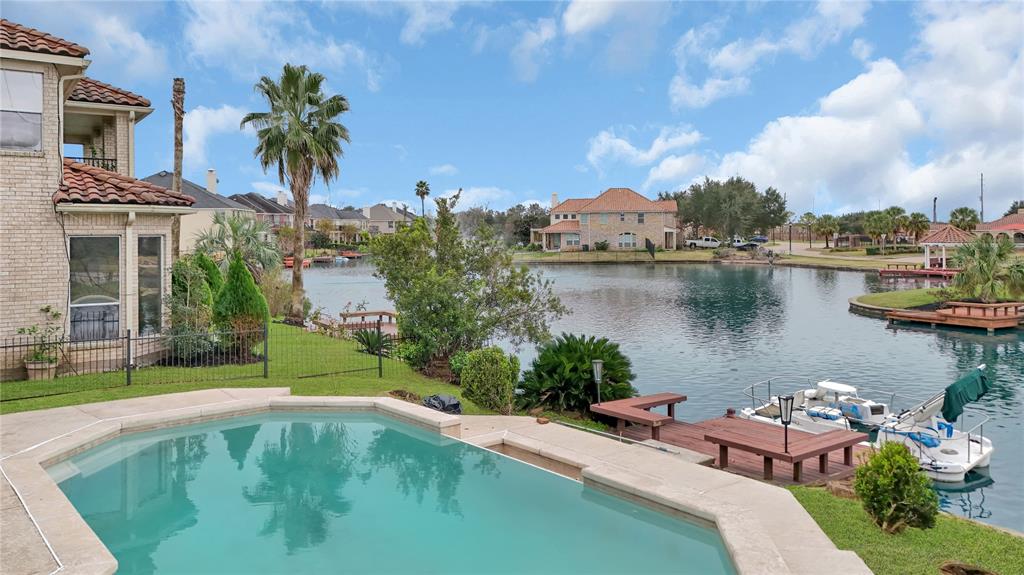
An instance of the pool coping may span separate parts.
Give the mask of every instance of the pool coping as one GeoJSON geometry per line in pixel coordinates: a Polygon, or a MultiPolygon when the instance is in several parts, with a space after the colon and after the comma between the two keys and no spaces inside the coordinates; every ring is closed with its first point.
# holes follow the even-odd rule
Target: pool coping
{"type": "Polygon", "coordinates": [[[235,389],[175,394],[88,405],[92,414],[112,413],[65,431],[71,419],[64,408],[0,416],[5,444],[25,442],[10,426],[24,423],[31,443],[11,454],[0,444],[0,469],[59,567],[53,572],[95,575],[115,573],[118,563],[51,478],[46,468],[120,435],[272,411],[373,411],[485,449],[502,443],[580,468],[584,484],[630,499],[664,507],[714,525],[721,536],[735,568],[743,575],[819,572],[821,564],[836,566],[844,573],[871,573],[854,552],[838,550],[787,490],[687,461],[685,454],[675,455],[553,424],[542,425],[532,418],[509,416],[453,416],[390,397],[318,396],[291,396],[288,388],[235,389]],[[793,538],[790,545],[773,533],[770,515],[785,513],[782,519],[786,538],[793,538]]]}

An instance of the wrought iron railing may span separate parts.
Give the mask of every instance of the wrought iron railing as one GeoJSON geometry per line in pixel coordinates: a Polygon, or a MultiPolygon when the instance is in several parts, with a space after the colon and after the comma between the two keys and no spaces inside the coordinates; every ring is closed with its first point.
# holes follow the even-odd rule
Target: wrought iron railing
{"type": "Polygon", "coordinates": [[[66,159],[100,168],[109,171],[116,171],[118,162],[116,158],[84,157],[74,157],[66,156],[66,159]]]}

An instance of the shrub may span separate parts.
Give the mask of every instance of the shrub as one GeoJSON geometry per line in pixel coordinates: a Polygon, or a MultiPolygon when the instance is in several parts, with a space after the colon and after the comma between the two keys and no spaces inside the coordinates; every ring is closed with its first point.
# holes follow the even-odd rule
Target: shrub
{"type": "Polygon", "coordinates": [[[543,249],[541,245],[537,243],[531,243],[526,246],[527,251],[536,252],[536,251],[540,251],[543,249]]]}
{"type": "Polygon", "coordinates": [[[165,299],[170,321],[171,345],[174,356],[189,363],[198,358],[207,356],[214,346],[209,331],[212,318],[213,295],[208,282],[206,270],[200,265],[196,256],[179,258],[172,266],[172,291],[165,299]]]}
{"type": "Polygon", "coordinates": [[[469,352],[461,350],[453,354],[449,359],[449,365],[453,378],[452,378],[454,382],[459,382],[461,377],[462,370],[464,369],[469,352]]]}
{"type": "Polygon", "coordinates": [[[224,286],[216,296],[213,312],[214,324],[222,331],[221,338],[222,349],[233,357],[241,359],[251,355],[253,347],[263,339],[263,327],[269,320],[269,309],[266,300],[260,291],[238,252],[232,256],[224,286]]]}
{"type": "Polygon", "coordinates": [[[461,373],[461,382],[464,395],[481,406],[497,411],[504,415],[510,415],[514,409],[515,390],[519,372],[519,362],[516,357],[505,354],[500,348],[491,347],[473,351],[467,354],[461,373]]]}
{"type": "Polygon", "coordinates": [[[726,247],[720,247],[713,250],[713,257],[723,259],[731,257],[735,252],[734,248],[726,247]]]}
{"type": "Polygon", "coordinates": [[[374,355],[389,355],[393,343],[391,339],[388,335],[373,329],[358,329],[353,334],[353,338],[360,347],[360,351],[374,355]]]}
{"type": "Polygon", "coordinates": [[[269,312],[271,317],[282,317],[289,311],[291,299],[291,285],[289,280],[285,279],[279,266],[266,271],[262,275],[259,281],[259,286],[260,290],[268,304],[269,312]]]}
{"type": "Polygon", "coordinates": [[[607,251],[609,248],[609,242],[605,240],[601,240],[594,243],[594,249],[597,251],[607,251]]]}
{"type": "Polygon", "coordinates": [[[393,348],[393,357],[408,364],[414,368],[420,369],[426,366],[430,359],[430,347],[419,341],[403,341],[393,348]]]}
{"type": "Polygon", "coordinates": [[[205,275],[206,281],[212,294],[216,295],[224,285],[224,278],[218,266],[209,256],[202,252],[197,252],[192,258],[195,263],[202,269],[205,275]]]}
{"type": "Polygon", "coordinates": [[[931,487],[930,480],[920,468],[918,461],[902,443],[886,441],[878,451],[870,456],[864,464],[857,468],[854,483],[854,490],[861,499],[865,510],[882,530],[888,533],[899,533],[907,527],[929,528],[933,526],[938,509],[938,499],[931,487]]]}
{"type": "Polygon", "coordinates": [[[635,376],[631,370],[631,362],[619,349],[618,345],[605,338],[597,338],[564,334],[538,347],[538,356],[523,376],[523,402],[528,406],[542,406],[564,411],[587,412],[590,405],[598,399],[592,371],[592,360],[599,359],[604,362],[600,401],[616,400],[634,396],[636,392],[631,383],[635,376]]]}

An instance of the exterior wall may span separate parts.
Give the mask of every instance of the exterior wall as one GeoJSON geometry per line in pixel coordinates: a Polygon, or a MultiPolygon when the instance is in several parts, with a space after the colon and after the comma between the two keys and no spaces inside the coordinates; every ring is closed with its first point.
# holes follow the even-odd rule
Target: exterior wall
{"type": "Polygon", "coordinates": [[[245,210],[199,208],[196,213],[181,216],[180,221],[180,249],[182,253],[191,253],[194,249],[198,234],[212,227],[215,213],[223,212],[228,217],[235,215],[247,216],[251,218],[256,216],[254,212],[245,210]]]}
{"type": "MultiPolygon", "coordinates": [[[[580,219],[580,243],[590,245],[592,250],[594,244],[599,241],[607,241],[609,245],[609,250],[618,250],[618,237],[620,233],[632,232],[637,236],[636,249],[642,249],[645,245],[645,239],[650,239],[657,247],[665,249],[674,249],[675,245],[665,245],[665,227],[675,228],[675,221],[674,214],[653,212],[649,213],[645,212],[645,221],[642,225],[637,223],[638,213],[625,212],[625,221],[619,221],[619,212],[607,214],[607,224],[601,224],[601,214],[587,214],[586,224],[580,219]]],[[[623,248],[629,250],[634,248],[623,248]]]]}

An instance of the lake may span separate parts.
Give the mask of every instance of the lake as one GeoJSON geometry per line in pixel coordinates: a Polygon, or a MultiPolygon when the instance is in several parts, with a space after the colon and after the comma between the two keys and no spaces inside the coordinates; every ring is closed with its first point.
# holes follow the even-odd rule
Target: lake
{"type": "MultiPolygon", "coordinates": [[[[945,510],[1024,532],[1024,359],[1024,328],[996,335],[948,329],[889,329],[885,321],[849,313],[847,299],[865,293],[915,286],[884,282],[874,273],[759,266],[660,263],[623,265],[537,265],[532,267],[554,281],[556,291],[572,312],[552,324],[552,333],[569,332],[606,337],[618,343],[632,362],[639,392],[675,391],[690,397],[676,413],[686,421],[722,415],[726,408],[748,405],[743,388],[776,375],[801,375],[817,380],[829,378],[864,388],[890,390],[906,397],[923,399],[937,393],[969,370],[984,362],[994,382],[992,391],[974,407],[993,418],[983,429],[996,448],[990,469],[991,484],[961,493],[940,491],[945,510]]],[[[348,303],[366,302],[369,309],[391,309],[381,281],[373,277],[370,262],[354,262],[344,265],[306,270],[306,287],[313,304],[334,315],[348,303]]],[[[525,369],[536,353],[532,348],[518,351],[525,369]]]]}

